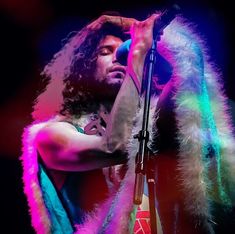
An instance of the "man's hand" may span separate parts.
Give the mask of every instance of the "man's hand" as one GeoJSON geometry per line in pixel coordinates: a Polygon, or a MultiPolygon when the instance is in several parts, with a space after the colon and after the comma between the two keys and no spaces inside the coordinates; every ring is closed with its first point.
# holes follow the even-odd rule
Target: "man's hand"
{"type": "Polygon", "coordinates": [[[86,28],[92,30],[97,30],[101,28],[105,23],[110,23],[115,25],[119,27],[125,32],[129,32],[130,31],[130,27],[134,24],[133,23],[137,21],[137,20],[133,18],[129,18],[118,16],[103,15],[88,25],[87,26],[86,28]]]}
{"type": "Polygon", "coordinates": [[[140,93],[142,80],[144,65],[145,58],[148,52],[151,47],[153,39],[153,31],[154,23],[160,15],[158,14],[154,14],[150,16],[150,17],[143,21],[135,21],[132,25],[130,30],[131,36],[131,45],[130,50],[128,55],[127,70],[127,71],[133,80],[138,90],[140,93]]]}

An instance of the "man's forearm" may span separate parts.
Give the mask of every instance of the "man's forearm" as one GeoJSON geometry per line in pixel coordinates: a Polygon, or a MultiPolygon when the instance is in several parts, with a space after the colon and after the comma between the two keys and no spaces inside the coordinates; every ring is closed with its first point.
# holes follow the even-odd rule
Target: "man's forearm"
{"type": "Polygon", "coordinates": [[[132,79],[127,75],[122,85],[114,104],[110,115],[110,119],[107,127],[106,134],[106,138],[108,151],[113,152],[118,149],[124,150],[129,138],[130,138],[133,124],[133,120],[139,105],[139,94],[137,89],[132,79]]]}

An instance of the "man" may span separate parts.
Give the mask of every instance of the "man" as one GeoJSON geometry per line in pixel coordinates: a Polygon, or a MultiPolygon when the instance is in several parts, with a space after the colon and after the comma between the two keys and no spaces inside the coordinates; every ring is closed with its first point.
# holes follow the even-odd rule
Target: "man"
{"type": "MultiPolygon", "coordinates": [[[[25,188],[31,210],[32,224],[38,233],[122,233],[132,233],[134,228],[137,234],[140,230],[138,216],[143,206],[137,209],[132,201],[134,182],[134,162],[139,143],[131,136],[140,130],[141,123],[140,96],[145,59],[152,42],[152,32],[154,21],[158,19],[159,15],[153,15],[144,21],[140,22],[136,20],[117,16],[102,16],[75,35],[46,67],[43,74],[50,79],[47,89],[38,97],[33,115],[35,122],[25,130],[23,159],[25,188]],[[126,31],[130,32],[132,42],[128,56],[126,67],[120,65],[115,56],[117,49],[126,38],[126,31]]],[[[173,68],[171,80],[158,90],[152,98],[150,120],[151,140],[150,149],[156,153],[155,165],[157,178],[156,188],[159,212],[163,233],[204,233],[214,233],[214,214],[210,207],[212,203],[230,210],[234,202],[233,191],[234,175],[232,162],[234,149],[227,143],[233,141],[229,127],[216,112],[217,108],[225,115],[222,95],[213,95],[218,89],[214,72],[208,64],[201,43],[187,27],[176,21],[166,29],[158,47],[159,53],[171,63],[173,68]],[[222,145],[223,151],[218,150],[222,145]]],[[[155,81],[157,90],[160,76],[155,81]]],[[[144,230],[149,233],[149,225],[144,230]]]]}

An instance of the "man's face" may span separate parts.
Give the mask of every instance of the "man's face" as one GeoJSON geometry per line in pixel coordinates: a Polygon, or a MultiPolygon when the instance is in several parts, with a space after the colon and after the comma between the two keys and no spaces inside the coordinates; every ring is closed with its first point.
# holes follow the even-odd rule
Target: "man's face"
{"type": "Polygon", "coordinates": [[[94,75],[95,80],[102,82],[105,82],[106,84],[110,84],[110,86],[116,86],[120,87],[125,76],[126,71],[126,67],[119,64],[116,60],[116,56],[115,56],[117,48],[124,42],[119,38],[115,36],[109,35],[108,35],[103,39],[101,40],[98,46],[98,54],[96,63],[96,67],[94,75]]]}

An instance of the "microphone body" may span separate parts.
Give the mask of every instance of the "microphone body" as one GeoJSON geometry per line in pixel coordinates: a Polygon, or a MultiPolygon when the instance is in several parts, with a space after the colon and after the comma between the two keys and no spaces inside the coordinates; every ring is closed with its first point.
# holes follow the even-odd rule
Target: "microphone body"
{"type": "MultiPolygon", "coordinates": [[[[176,16],[179,12],[180,11],[180,7],[177,5],[175,4],[172,6],[167,10],[166,9],[156,21],[155,19],[153,30],[153,39],[155,39],[158,35],[160,33],[165,29],[176,16]]],[[[121,44],[117,50],[116,54],[116,58],[117,60],[120,64],[125,65],[127,64],[127,59],[128,53],[130,49],[131,43],[131,39],[129,39],[127,40],[121,44]]]]}

